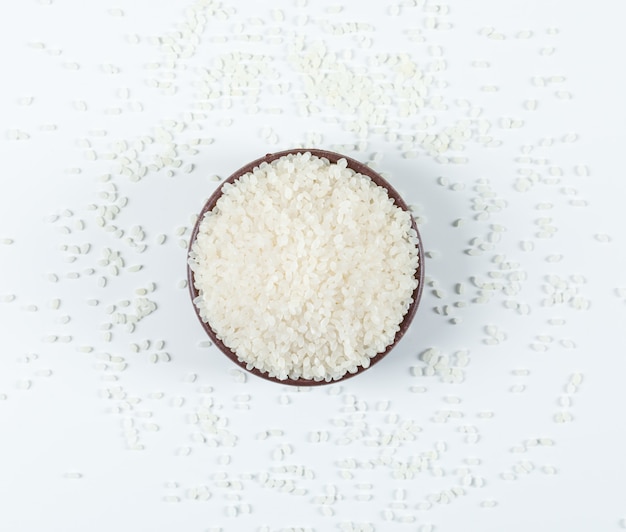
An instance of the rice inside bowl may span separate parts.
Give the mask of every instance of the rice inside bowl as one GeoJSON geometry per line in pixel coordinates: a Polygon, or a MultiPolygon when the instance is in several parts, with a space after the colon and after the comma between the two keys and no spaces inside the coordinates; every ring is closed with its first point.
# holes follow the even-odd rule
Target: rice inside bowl
{"type": "Polygon", "coordinates": [[[298,379],[330,381],[369,366],[371,359],[391,345],[411,304],[418,284],[416,273],[419,263],[419,241],[409,213],[397,206],[384,188],[348,167],[346,159],[331,163],[328,159],[307,152],[287,154],[268,163],[264,162],[232,183],[225,183],[214,207],[202,218],[189,255],[189,264],[198,294],[194,301],[201,319],[209,325],[219,339],[250,369],[254,368],[277,380],[298,379]]]}

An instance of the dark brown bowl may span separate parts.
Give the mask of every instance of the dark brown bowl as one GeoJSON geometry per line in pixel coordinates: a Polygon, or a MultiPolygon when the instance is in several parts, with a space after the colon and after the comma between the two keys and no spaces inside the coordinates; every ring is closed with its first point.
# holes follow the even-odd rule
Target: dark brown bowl
{"type": "MultiPolygon", "coordinates": [[[[293,149],[270,154],[249,163],[235,172],[220,185],[209,198],[200,212],[190,238],[189,252],[197,236],[200,224],[205,214],[213,209],[222,192],[223,184],[232,183],[264,162],[268,163],[285,155],[308,152],[320,158],[325,158],[334,164],[342,158],[346,159],[348,167],[357,172],[371,178],[374,183],[385,188],[397,206],[410,213],[408,206],[393,187],[377,173],[364,164],[338,153],[315,149],[293,149]]],[[[216,335],[208,323],[203,321],[193,300],[200,294],[195,286],[193,271],[187,266],[188,284],[194,310],[203,328],[217,347],[239,367],[257,376],[280,384],[300,386],[311,386],[329,384],[333,382],[339,382],[369,369],[359,366],[355,373],[347,373],[339,379],[332,381],[318,381],[306,379],[290,379],[280,380],[260,371],[256,368],[248,369],[245,362],[240,361],[235,353],[228,348],[216,335]]],[[[387,355],[406,333],[415,315],[422,294],[424,274],[424,261],[422,241],[414,220],[411,216],[412,227],[417,233],[419,251],[419,264],[415,274],[418,284],[412,295],[413,301],[403,319],[393,341],[383,352],[379,353],[370,359],[370,367],[387,355]]]]}

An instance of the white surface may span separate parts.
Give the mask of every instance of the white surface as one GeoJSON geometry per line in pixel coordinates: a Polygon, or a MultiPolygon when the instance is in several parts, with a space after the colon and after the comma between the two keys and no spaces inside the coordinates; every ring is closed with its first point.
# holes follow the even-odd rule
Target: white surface
{"type": "MultiPolygon", "coordinates": [[[[626,82],[618,57],[625,44],[621,25],[626,11],[620,2],[449,2],[447,15],[432,2],[402,2],[400,16],[390,15],[390,7],[345,0],[341,14],[330,14],[322,2],[277,1],[270,7],[255,3],[27,1],[2,3],[0,19],[4,71],[0,97],[2,172],[0,203],[0,239],[13,238],[13,244],[0,244],[0,296],[15,294],[15,301],[0,303],[2,325],[0,365],[0,531],[210,530],[338,530],[347,523],[370,523],[375,530],[465,530],[490,531],[617,530],[626,526],[623,403],[625,297],[616,290],[626,286],[621,167],[626,82]],[[397,350],[369,371],[342,384],[298,391],[251,377],[239,383],[230,362],[214,348],[200,347],[205,338],[181,282],[185,277],[185,255],[176,228],[187,227],[217,183],[210,176],[225,176],[264,153],[301,145],[333,149],[365,161],[382,152],[378,167],[416,208],[426,249],[428,282],[415,322],[397,350]],[[345,127],[356,115],[310,97],[317,110],[301,115],[306,81],[294,66],[299,38],[307,51],[319,40],[351,68],[394,82],[392,69],[367,63],[376,54],[406,53],[426,73],[436,60],[432,46],[441,46],[445,69],[432,72],[434,82],[419,115],[403,119],[399,103],[383,106],[386,123],[361,135],[345,127]],[[137,183],[120,174],[119,160],[105,159],[118,141],[160,136],[156,128],[173,129],[167,121],[188,122],[185,131],[171,133],[183,165],[170,176],[152,169],[137,183]],[[428,134],[464,120],[476,106],[501,146],[486,147],[475,131],[462,150],[442,155],[468,158],[457,165],[438,162],[416,141],[413,147],[389,139],[388,132],[416,136],[422,116],[437,117],[428,134]],[[237,51],[251,51],[266,58],[269,71],[257,75],[262,89],[256,103],[237,96],[226,110],[224,94],[203,111],[203,93],[224,88],[216,59],[237,51]],[[90,204],[105,204],[103,173],[129,201],[113,223],[128,235],[135,224],[144,227],[147,250],[142,254],[97,226],[90,204]],[[116,324],[108,343],[100,326],[112,319],[106,307],[136,297],[134,290],[154,281],[158,310],[140,322],[132,335],[116,324]],[[439,376],[414,376],[410,368],[426,366],[417,356],[431,346],[449,355],[467,348],[470,360],[461,383],[443,383],[439,376]],[[175,39],[190,9],[205,5],[208,21],[192,55],[169,65],[168,35],[175,39]],[[591,307],[576,311],[568,302],[544,307],[549,274],[563,278],[591,307]],[[479,179],[486,179],[504,207],[481,222],[472,207],[479,179]],[[142,271],[114,276],[99,263],[105,246],[120,251],[127,266],[142,264],[142,271]],[[478,257],[465,254],[475,236],[487,241],[494,223],[505,227],[500,240],[478,257]],[[495,290],[483,304],[470,278],[503,283],[512,294],[495,290]],[[421,503],[469,480],[463,495],[423,510],[421,503]],[[328,23],[365,22],[372,28],[339,36],[329,34],[328,23]],[[298,496],[264,484],[265,478],[290,480],[307,493],[298,496]],[[513,184],[528,167],[537,183],[527,192],[517,192],[513,184]],[[62,247],[86,244],[92,248],[70,263],[62,247]],[[488,324],[507,333],[499,345],[486,345],[488,324]],[[542,216],[558,229],[552,238],[537,238],[542,216]],[[182,147],[196,137],[214,139],[192,155],[182,147]],[[149,362],[160,338],[172,361],[149,362]],[[397,479],[398,467],[421,462],[412,479],[397,479]],[[443,317],[432,309],[458,301],[468,304],[443,317]],[[564,82],[535,87],[535,77],[565,76],[564,82]],[[212,494],[208,501],[193,500],[191,490],[202,485],[212,494]],[[519,264],[511,272],[497,268],[496,254],[519,264]],[[459,192],[438,184],[439,176],[465,185],[459,192]],[[529,315],[505,307],[506,300],[529,305],[529,315]],[[524,120],[520,129],[502,129],[502,118],[524,120]],[[552,337],[545,352],[532,350],[541,335],[552,337]],[[554,440],[551,446],[523,446],[536,437],[554,440]],[[125,359],[126,369],[102,360],[104,354],[125,359]],[[563,170],[559,182],[548,183],[550,166],[563,170]],[[575,391],[566,386],[578,371],[585,377],[575,391]],[[488,277],[520,271],[521,281],[488,277]],[[482,34],[487,26],[506,37],[501,41],[482,34]],[[311,442],[314,431],[325,431],[328,442],[311,442]],[[275,23],[272,9],[282,9],[286,22],[275,23]],[[282,433],[263,440],[257,436],[268,428],[282,433]],[[555,414],[570,413],[571,422],[555,423],[555,414]],[[524,101],[537,98],[537,111],[525,110],[524,101]],[[418,30],[425,42],[411,41],[409,29],[418,30]],[[590,176],[576,175],[576,165],[587,165],[590,176]],[[279,82],[292,85],[280,95],[273,90],[279,82]],[[534,251],[522,251],[522,240],[533,241],[534,251]],[[132,351],[145,340],[152,341],[149,350],[132,351]],[[607,233],[612,241],[602,244],[594,235],[607,233]],[[545,261],[550,254],[563,254],[559,263],[545,261]],[[558,405],[563,395],[572,399],[570,408],[558,405]],[[465,284],[465,294],[454,294],[456,282],[465,284]],[[58,311],[49,307],[52,298],[62,299],[58,311]],[[215,82],[202,86],[207,74],[217,74],[215,82]],[[177,87],[174,95],[153,80],[177,87]],[[439,441],[447,450],[429,456],[439,441]],[[497,93],[480,90],[484,85],[498,85],[497,93]],[[169,236],[163,246],[155,242],[161,232],[169,236]],[[489,61],[490,68],[471,66],[474,61],[489,61]],[[196,166],[189,175],[181,169],[191,161],[196,166]],[[517,37],[525,29],[534,32],[528,40],[517,37]],[[578,135],[576,142],[562,142],[570,132],[578,135]],[[556,91],[568,91],[572,99],[557,98],[556,91]],[[437,94],[446,108],[433,110],[437,94]],[[439,27],[431,30],[428,17],[436,17],[439,27]],[[550,210],[537,210],[542,201],[553,204],[550,210]],[[105,289],[97,285],[101,275],[109,279],[105,289]],[[563,348],[563,339],[571,339],[577,347],[563,348]],[[354,59],[341,59],[346,50],[354,50],[354,59]],[[525,163],[523,146],[533,147],[525,163]],[[547,320],[565,318],[560,327],[547,320]]],[[[154,144],[137,155],[145,166],[153,162],[154,144]]],[[[346,84],[339,94],[359,93],[346,84]]]]}

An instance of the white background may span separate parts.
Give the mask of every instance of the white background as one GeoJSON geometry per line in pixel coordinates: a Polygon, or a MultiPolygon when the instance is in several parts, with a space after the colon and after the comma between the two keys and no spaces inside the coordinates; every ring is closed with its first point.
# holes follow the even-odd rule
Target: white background
{"type": "Polygon", "coordinates": [[[354,1],[192,2],[31,0],[1,4],[0,21],[3,69],[0,98],[2,172],[0,202],[0,531],[211,530],[374,530],[575,531],[626,529],[624,392],[626,283],[622,201],[626,190],[621,163],[626,85],[620,55],[626,45],[622,25],[626,10],[621,2],[512,1],[363,3],[354,1]],[[196,214],[221,178],[264,153],[298,146],[328,148],[374,164],[415,208],[426,252],[427,285],[414,324],[399,346],[374,368],[344,383],[300,390],[237,374],[229,360],[205,342],[185,287],[185,245],[196,214]],[[432,80],[414,115],[404,116],[393,63],[396,55],[432,80]],[[468,364],[456,372],[463,382],[447,383],[440,374],[424,377],[421,352],[435,347],[453,365],[459,351],[468,352],[468,364]],[[123,324],[104,329],[151,282],[157,289],[145,295],[159,306],[130,333],[123,324]],[[470,137],[438,155],[430,154],[422,133],[435,135],[452,126],[468,129],[470,137]],[[345,70],[335,104],[306,84],[324,73],[336,76],[339,63],[345,70]],[[98,206],[118,203],[129,198],[111,224],[125,233],[119,238],[97,225],[98,206]],[[363,87],[390,96],[377,104],[379,126],[356,129],[370,118],[363,87]],[[119,251],[125,263],[116,277],[102,261],[105,247],[119,251]],[[143,253],[125,241],[137,225],[145,232],[143,253]],[[561,281],[565,301],[550,305],[550,293],[561,281]],[[496,206],[487,219],[475,219],[482,201],[496,206]],[[233,87],[259,66],[241,97],[233,87]],[[319,70],[312,50],[336,62],[319,70]],[[165,157],[166,168],[151,167],[158,154],[165,157]],[[136,182],[123,173],[136,172],[146,173],[136,182]],[[400,478],[403,468],[413,470],[412,478],[400,478]]]}

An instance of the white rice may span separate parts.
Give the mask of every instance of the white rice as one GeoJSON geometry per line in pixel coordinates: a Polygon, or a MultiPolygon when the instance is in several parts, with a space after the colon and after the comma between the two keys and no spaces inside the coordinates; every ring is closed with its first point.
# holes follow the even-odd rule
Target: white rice
{"type": "Polygon", "coordinates": [[[202,319],[209,324],[217,336],[250,369],[255,368],[277,379],[297,378],[331,381],[370,365],[370,358],[382,352],[392,343],[413,300],[412,295],[417,286],[418,240],[409,213],[394,204],[384,188],[377,185],[369,178],[348,168],[345,158],[333,163],[308,153],[287,155],[269,163],[263,163],[231,184],[226,183],[214,208],[204,216],[188,257],[199,295],[194,302],[202,319]]]}

